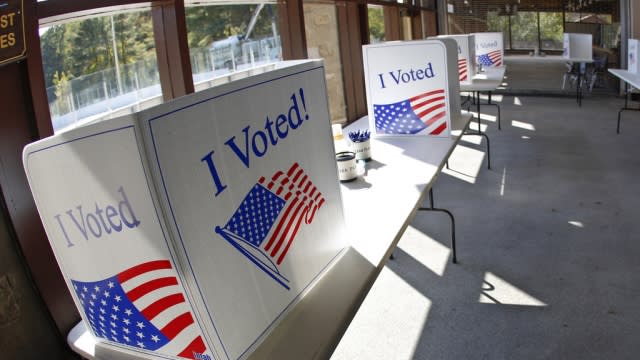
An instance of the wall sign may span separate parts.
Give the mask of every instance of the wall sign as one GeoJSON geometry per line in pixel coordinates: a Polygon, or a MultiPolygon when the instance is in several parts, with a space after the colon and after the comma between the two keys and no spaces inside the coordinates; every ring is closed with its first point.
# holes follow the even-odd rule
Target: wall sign
{"type": "Polygon", "coordinates": [[[24,26],[23,0],[0,0],[0,65],[2,65],[19,60],[26,56],[26,48],[24,26]]]}

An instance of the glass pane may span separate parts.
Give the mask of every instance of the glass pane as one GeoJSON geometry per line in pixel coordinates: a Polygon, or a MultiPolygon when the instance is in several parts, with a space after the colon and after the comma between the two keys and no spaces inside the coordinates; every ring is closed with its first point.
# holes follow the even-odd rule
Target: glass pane
{"type": "Polygon", "coordinates": [[[210,80],[226,76],[231,73],[245,71],[282,60],[280,40],[277,24],[277,8],[274,4],[264,3],[257,4],[227,5],[215,5],[191,7],[186,7],[186,21],[193,78],[196,91],[212,86],[215,82],[210,80]]]}
{"type": "Polygon", "coordinates": [[[533,49],[538,47],[538,33],[537,12],[529,12],[521,11],[516,14],[518,15],[511,16],[511,32],[512,48],[517,49],[533,49]]]}
{"type": "Polygon", "coordinates": [[[542,12],[539,13],[540,19],[540,34],[541,48],[544,50],[563,50],[563,20],[562,13],[542,12]]]}
{"type": "Polygon", "coordinates": [[[54,131],[58,132],[75,127],[86,122],[114,117],[138,111],[162,102],[162,97],[155,48],[150,10],[92,18],[39,29],[45,81],[54,131]]]}
{"type": "Polygon", "coordinates": [[[503,42],[505,49],[510,49],[511,47],[509,35],[509,16],[503,15],[498,12],[487,12],[487,32],[502,32],[504,37],[503,42]]]}
{"type": "Polygon", "coordinates": [[[372,5],[368,5],[368,14],[369,32],[370,36],[369,41],[372,44],[384,41],[385,39],[384,17],[383,10],[383,6],[372,5]]]}
{"type": "Polygon", "coordinates": [[[305,2],[303,5],[305,28],[309,58],[320,58],[324,59],[325,71],[331,121],[343,123],[347,121],[344,90],[338,34],[338,27],[336,10],[335,5],[323,3],[309,3],[305,2]]]}

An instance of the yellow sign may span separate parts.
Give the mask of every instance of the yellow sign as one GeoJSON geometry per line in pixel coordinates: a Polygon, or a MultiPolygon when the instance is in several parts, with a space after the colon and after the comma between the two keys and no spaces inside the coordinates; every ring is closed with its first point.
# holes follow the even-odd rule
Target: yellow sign
{"type": "Polygon", "coordinates": [[[24,28],[23,0],[0,0],[0,65],[15,61],[25,57],[26,53],[25,35],[24,28]]]}

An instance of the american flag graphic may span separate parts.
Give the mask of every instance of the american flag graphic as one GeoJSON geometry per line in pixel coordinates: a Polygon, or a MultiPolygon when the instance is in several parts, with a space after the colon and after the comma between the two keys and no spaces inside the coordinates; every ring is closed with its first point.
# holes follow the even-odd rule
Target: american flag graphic
{"type": "Polygon", "coordinates": [[[501,50],[495,50],[488,53],[478,56],[478,63],[479,63],[486,67],[497,66],[501,66],[502,64],[502,54],[501,50]]]}
{"type": "Polygon", "coordinates": [[[88,282],[72,280],[75,291],[82,305],[85,314],[95,335],[99,338],[140,349],[156,351],[166,355],[192,359],[201,358],[207,350],[198,327],[195,323],[171,264],[169,260],[158,260],[139,264],[103,280],[88,282]]]}
{"type": "Polygon", "coordinates": [[[468,77],[467,60],[464,58],[458,60],[459,80],[460,81],[465,81],[469,78],[468,77]]]}
{"type": "Polygon", "coordinates": [[[384,134],[415,134],[426,130],[426,133],[433,135],[440,135],[447,127],[445,93],[444,89],[440,89],[427,92],[402,101],[390,104],[380,105],[374,105],[374,111],[375,125],[378,132],[384,134]]]}
{"type": "Polygon", "coordinates": [[[285,258],[302,224],[311,224],[317,212],[325,202],[324,198],[300,165],[296,161],[287,172],[278,171],[269,179],[262,176],[250,190],[224,227],[217,226],[215,230],[219,234],[257,266],[285,288],[289,289],[288,280],[279,272],[279,267],[285,258]]]}

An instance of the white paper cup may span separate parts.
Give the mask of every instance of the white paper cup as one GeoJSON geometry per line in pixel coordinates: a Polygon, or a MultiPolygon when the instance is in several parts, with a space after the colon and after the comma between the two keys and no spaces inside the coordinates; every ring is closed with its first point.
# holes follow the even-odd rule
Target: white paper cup
{"type": "Polygon", "coordinates": [[[357,176],[356,156],[354,152],[348,151],[336,153],[336,159],[337,163],[339,180],[342,182],[347,182],[355,180],[357,176]]]}

